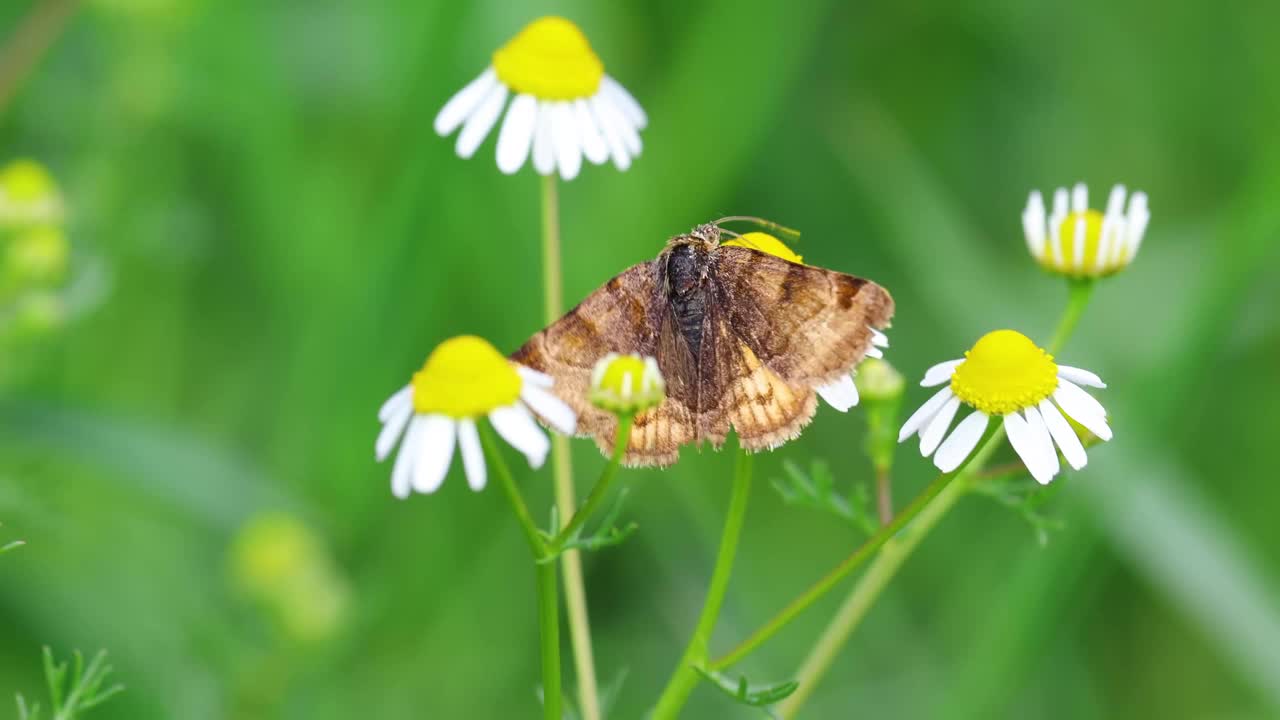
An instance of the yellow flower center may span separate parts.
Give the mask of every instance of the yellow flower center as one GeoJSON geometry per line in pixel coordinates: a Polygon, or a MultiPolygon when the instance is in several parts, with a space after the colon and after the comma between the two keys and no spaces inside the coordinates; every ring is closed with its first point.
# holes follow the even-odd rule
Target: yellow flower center
{"type": "MultiPolygon", "coordinates": [[[[1058,252],[1051,246],[1047,249],[1043,261],[1050,269],[1066,273],[1073,273],[1086,268],[1093,268],[1099,247],[1104,216],[1100,211],[1089,209],[1083,211],[1071,211],[1063,220],[1059,228],[1058,252]],[[1082,216],[1084,220],[1084,250],[1081,263],[1076,263],[1076,238],[1077,222],[1082,216]]],[[[1052,237],[1047,242],[1052,243],[1052,237]]]]}
{"type": "Polygon", "coordinates": [[[750,248],[773,255],[794,263],[803,264],[802,256],[796,254],[786,245],[774,236],[761,232],[749,232],[723,243],[723,245],[750,248]]]}
{"type": "Polygon", "coordinates": [[[509,360],[503,356],[487,341],[475,336],[460,336],[441,343],[430,355],[421,370],[414,374],[412,381],[414,409],[421,414],[443,414],[455,418],[467,418],[485,415],[495,409],[513,404],[519,397],[522,386],[521,378],[509,360]]]}
{"type": "Polygon", "coordinates": [[[1025,336],[1013,330],[998,330],[983,336],[966,354],[965,359],[952,374],[951,389],[963,402],[989,415],[1002,415],[1034,405],[1050,395],[1058,386],[1057,369],[1051,356],[1025,336]]]}
{"type": "Polygon", "coordinates": [[[603,64],[592,50],[585,36],[575,24],[561,17],[549,16],[533,21],[493,54],[493,66],[499,79],[514,91],[546,100],[568,100],[593,96],[596,92],[604,73],[603,64]]]}

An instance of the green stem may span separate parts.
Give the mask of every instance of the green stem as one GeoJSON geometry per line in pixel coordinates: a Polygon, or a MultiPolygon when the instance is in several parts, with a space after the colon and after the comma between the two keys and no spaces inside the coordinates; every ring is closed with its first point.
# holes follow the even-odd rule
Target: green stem
{"type": "MultiPolygon", "coordinates": [[[[577,678],[578,698],[583,720],[600,720],[600,709],[580,551],[571,550],[560,555],[570,639],[577,678]]],[[[554,173],[541,177],[541,233],[544,321],[549,325],[559,318],[563,308],[560,227],[557,181],[554,173]]],[[[569,441],[564,435],[552,434],[551,456],[557,512],[564,523],[575,516],[575,497],[569,441]]]]}
{"type": "Polygon", "coordinates": [[[960,470],[952,473],[940,475],[888,524],[884,526],[817,582],[786,606],[770,620],[725,655],[710,664],[711,670],[720,670],[736,663],[769,639],[807,608],[820,599],[837,584],[878,550],[909,522],[922,512],[936,496],[944,490],[960,470]]]}
{"type": "Polygon", "coordinates": [[[489,461],[489,465],[497,476],[507,498],[520,524],[535,560],[544,557],[547,551],[546,543],[531,515],[521,493],[512,476],[503,456],[500,452],[492,430],[487,420],[477,423],[482,446],[489,461]]]}
{"type": "Polygon", "coordinates": [[[1091,278],[1073,279],[1068,281],[1069,292],[1068,303],[1047,348],[1048,352],[1052,354],[1058,353],[1073,332],[1087,305],[1096,282],[1091,278]]]}
{"type": "MultiPolygon", "coordinates": [[[[906,560],[929,533],[954,505],[970,488],[972,481],[979,476],[1004,433],[1001,425],[972,458],[962,479],[946,489],[901,536],[885,546],[855,585],[804,661],[796,678],[799,683],[798,689],[779,706],[780,715],[785,718],[793,717],[822,679],[842,647],[906,560]]],[[[1094,284],[1093,280],[1072,280],[1069,286],[1069,300],[1047,349],[1050,354],[1058,353],[1074,331],[1089,301],[1094,284]]]]}
{"type": "Polygon", "coordinates": [[[561,709],[561,678],[559,636],[559,626],[556,567],[554,563],[535,564],[537,598],[543,681],[543,713],[545,720],[562,720],[561,709]]]}
{"type": "Polygon", "coordinates": [[[715,565],[701,614],[692,636],[672,676],[662,694],[651,716],[651,720],[662,720],[676,717],[687,698],[699,681],[700,675],[697,670],[706,664],[711,636],[727,591],[749,497],[752,471],[752,456],[740,449],[737,461],[731,497],[715,565]]]}
{"type": "Polygon", "coordinates": [[[584,504],[577,510],[569,521],[550,543],[553,552],[558,550],[580,530],[587,520],[599,507],[605,498],[625,454],[634,422],[634,415],[624,415],[619,418],[613,453],[584,504]]]}
{"type": "Polygon", "coordinates": [[[561,673],[559,651],[559,624],[555,564],[538,562],[547,556],[549,549],[537,527],[499,449],[492,430],[486,420],[477,424],[481,441],[490,466],[496,475],[526,536],[534,561],[541,652],[544,718],[548,720],[561,720],[561,673]]]}

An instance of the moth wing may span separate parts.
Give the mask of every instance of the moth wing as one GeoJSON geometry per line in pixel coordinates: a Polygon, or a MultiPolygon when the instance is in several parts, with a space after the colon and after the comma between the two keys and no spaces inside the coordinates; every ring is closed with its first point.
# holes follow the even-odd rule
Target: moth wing
{"type": "Polygon", "coordinates": [[[731,423],[738,436],[740,445],[749,450],[772,449],[796,437],[817,411],[815,393],[807,383],[786,380],[762,362],[729,321],[730,312],[717,313],[715,328],[716,365],[721,373],[719,400],[721,439],[731,423]]]}
{"type": "Polygon", "coordinates": [[[693,411],[683,401],[690,396],[684,390],[696,384],[696,372],[688,347],[668,323],[670,312],[662,285],[658,260],[632,266],[596,290],[557,321],[533,336],[511,356],[515,362],[550,375],[554,381],[552,391],[572,408],[578,416],[577,436],[591,436],[603,452],[612,453],[617,427],[616,417],[591,405],[588,399],[592,371],[597,362],[610,352],[656,356],[668,387],[669,398],[661,405],[636,416],[624,463],[630,466],[667,466],[678,460],[678,447],[696,438],[693,411]]]}
{"type": "Polygon", "coordinates": [[[886,289],[869,280],[814,266],[798,264],[750,248],[731,246],[716,249],[715,284],[719,303],[726,309],[730,328],[754,355],[754,360],[744,355],[746,368],[757,362],[793,388],[815,388],[840,378],[862,360],[871,346],[872,329],[886,329],[895,310],[892,298],[886,289]]]}

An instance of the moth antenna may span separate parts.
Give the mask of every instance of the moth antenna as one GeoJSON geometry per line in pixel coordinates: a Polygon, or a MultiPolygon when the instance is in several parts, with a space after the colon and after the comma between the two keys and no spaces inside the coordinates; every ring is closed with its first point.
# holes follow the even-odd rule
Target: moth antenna
{"type": "Polygon", "coordinates": [[[800,231],[787,227],[775,222],[754,216],[747,216],[736,215],[719,218],[711,223],[718,226],[727,222],[748,222],[786,237],[792,242],[797,241],[801,235],[800,231]]]}
{"type": "Polygon", "coordinates": [[[732,230],[725,228],[718,228],[721,232],[731,236],[736,239],[741,239],[742,235],[732,230]]]}

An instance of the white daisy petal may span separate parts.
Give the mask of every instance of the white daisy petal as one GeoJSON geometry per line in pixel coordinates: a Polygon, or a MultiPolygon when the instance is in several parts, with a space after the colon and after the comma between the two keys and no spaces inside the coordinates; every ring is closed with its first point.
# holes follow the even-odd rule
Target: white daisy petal
{"type": "Polygon", "coordinates": [[[931,367],[926,371],[925,375],[920,384],[923,387],[933,387],[950,381],[955,370],[965,360],[962,358],[939,363],[931,367]]]}
{"type": "Polygon", "coordinates": [[[871,331],[872,335],[872,344],[879,347],[887,348],[891,345],[888,337],[885,333],[872,327],[871,331]]]}
{"type": "Polygon", "coordinates": [[[457,139],[456,148],[457,154],[464,159],[472,157],[500,116],[508,95],[508,90],[505,85],[497,84],[489,92],[474,112],[467,119],[457,139]]]}
{"type": "Polygon", "coordinates": [[[375,457],[378,462],[383,461],[394,447],[404,431],[408,423],[414,414],[414,408],[410,405],[406,405],[387,419],[377,438],[375,445],[375,457]]]}
{"type": "Polygon", "coordinates": [[[551,127],[557,162],[562,180],[566,181],[574,179],[580,170],[582,156],[578,136],[577,124],[574,118],[572,109],[569,103],[561,101],[552,103],[551,110],[552,114],[551,127]]]}
{"type": "Polygon", "coordinates": [[[395,393],[383,403],[378,412],[378,417],[379,421],[384,422],[392,415],[402,408],[411,406],[412,397],[412,385],[407,385],[395,393]]]}
{"type": "Polygon", "coordinates": [[[1073,241],[1073,250],[1072,267],[1079,269],[1083,269],[1083,262],[1086,243],[1086,222],[1084,214],[1076,217],[1073,241]]]}
{"type": "Polygon", "coordinates": [[[987,428],[989,420],[988,416],[980,411],[975,411],[960,422],[939,448],[933,458],[935,466],[944,473],[950,473],[960,466],[974,450],[987,428]]]}
{"type": "Polygon", "coordinates": [[[1087,185],[1083,182],[1079,182],[1072,188],[1071,201],[1071,208],[1073,212],[1085,212],[1088,208],[1088,200],[1087,185]]]}
{"type": "Polygon", "coordinates": [[[1062,255],[1061,226],[1068,213],[1068,191],[1064,188],[1058,188],[1054,195],[1053,210],[1049,220],[1050,255],[1055,265],[1061,265],[1063,261],[1062,255]]]}
{"type": "Polygon", "coordinates": [[[458,421],[458,443],[464,466],[467,481],[470,488],[474,491],[481,491],[486,485],[486,464],[475,421],[470,418],[465,418],[458,421]]]}
{"type": "Polygon", "coordinates": [[[1137,254],[1150,218],[1149,210],[1147,204],[1147,195],[1140,191],[1134,193],[1130,200],[1126,224],[1126,239],[1127,259],[1132,260],[1137,254]]]}
{"type": "Polygon", "coordinates": [[[859,401],[859,396],[856,385],[850,375],[845,374],[835,381],[817,388],[817,393],[828,404],[840,412],[846,412],[851,408],[857,405],[859,401]]]}
{"type": "Polygon", "coordinates": [[[601,79],[601,88],[611,95],[616,105],[630,121],[633,126],[639,129],[644,129],[647,125],[647,116],[641,106],[629,92],[623,86],[607,75],[601,79]]]}
{"type": "Polygon", "coordinates": [[[1048,465],[1043,456],[1043,451],[1038,438],[1023,417],[1016,412],[1004,416],[1003,422],[1005,430],[1011,444],[1032,476],[1041,484],[1046,484],[1052,479],[1052,475],[1048,474],[1048,465]]]}
{"type": "Polygon", "coordinates": [[[1070,466],[1076,470],[1082,469],[1087,463],[1087,456],[1078,436],[1055,405],[1047,399],[1040,401],[1039,408],[1043,420],[1057,447],[1061,449],[1064,456],[1070,466]]]}
{"type": "Polygon", "coordinates": [[[585,100],[579,99],[573,102],[574,117],[576,122],[584,156],[593,164],[599,165],[605,162],[609,156],[609,149],[585,100]]]}
{"type": "Polygon", "coordinates": [[[1073,420],[1104,441],[1110,441],[1112,437],[1112,432],[1104,416],[1088,414],[1086,406],[1081,406],[1069,395],[1061,394],[1061,387],[1052,397],[1066,418],[1073,420]]]}
{"type": "Polygon", "coordinates": [[[411,477],[414,464],[418,456],[418,444],[421,426],[421,418],[415,417],[409,426],[394,464],[391,477],[392,491],[396,498],[405,499],[411,494],[411,477]]]}
{"type": "Polygon", "coordinates": [[[497,164],[500,171],[505,174],[513,174],[523,166],[529,155],[537,122],[537,101],[532,95],[520,94],[512,102],[506,114],[497,144],[497,164]]]}
{"type": "Polygon", "coordinates": [[[1081,388],[1065,378],[1059,378],[1058,388],[1053,394],[1054,398],[1070,418],[1074,419],[1084,425],[1085,418],[1096,418],[1105,420],[1106,412],[1102,405],[1094,398],[1081,388]]]}
{"type": "Polygon", "coordinates": [[[587,100],[597,125],[605,141],[614,164],[621,172],[629,169],[631,162],[631,157],[618,131],[614,126],[615,122],[612,115],[607,108],[607,103],[602,101],[597,94],[587,100]]]}
{"type": "Polygon", "coordinates": [[[531,467],[537,469],[544,463],[550,447],[550,442],[547,437],[539,428],[526,408],[518,403],[513,405],[498,408],[490,412],[488,418],[494,428],[503,439],[526,456],[531,467]]]}
{"type": "Polygon", "coordinates": [[[541,175],[549,175],[555,171],[555,154],[552,128],[550,104],[544,101],[539,101],[538,108],[532,154],[532,162],[537,173],[541,175]]]}
{"type": "Polygon", "coordinates": [[[529,384],[522,388],[520,395],[525,404],[553,428],[565,435],[572,435],[576,432],[577,422],[576,415],[570,407],[559,398],[551,393],[535,385],[529,384]]]}
{"type": "Polygon", "coordinates": [[[635,157],[641,155],[642,144],[636,128],[621,109],[610,99],[606,99],[602,104],[609,109],[614,128],[621,138],[631,156],[635,157]]]}
{"type": "Polygon", "coordinates": [[[412,476],[412,487],[417,492],[427,494],[435,492],[442,485],[452,460],[455,445],[457,424],[452,418],[442,415],[428,415],[421,418],[418,445],[418,456],[415,461],[412,476]]]}
{"type": "Polygon", "coordinates": [[[554,383],[554,379],[549,375],[525,366],[516,363],[512,363],[517,372],[521,377],[522,381],[536,385],[543,388],[551,388],[554,383]]]}
{"type": "Polygon", "coordinates": [[[883,352],[880,348],[873,346],[869,346],[865,353],[865,357],[869,357],[874,358],[881,359],[885,356],[883,352]]]}
{"type": "Polygon", "coordinates": [[[1041,193],[1036,189],[1030,193],[1027,206],[1022,217],[1025,237],[1030,251],[1033,257],[1039,258],[1043,256],[1045,245],[1045,233],[1046,229],[1045,208],[1041,193]]]}
{"type": "Polygon", "coordinates": [[[454,95],[439,112],[434,121],[434,130],[441,136],[449,135],[472,114],[493,87],[498,84],[496,73],[492,68],[487,68],[484,72],[454,95]]]}
{"type": "Polygon", "coordinates": [[[1107,386],[1098,375],[1087,370],[1059,364],[1057,367],[1059,378],[1064,378],[1076,384],[1098,388],[1106,388],[1107,386]]]}
{"type": "Polygon", "coordinates": [[[1038,410],[1034,407],[1029,407],[1024,410],[1025,418],[1033,437],[1040,446],[1039,453],[1050,478],[1055,477],[1060,471],[1061,467],[1057,456],[1057,452],[1044,420],[1038,410]]]}
{"type": "Polygon", "coordinates": [[[933,418],[941,407],[954,396],[949,386],[938,391],[909,417],[900,430],[897,442],[902,442],[915,433],[928,421],[933,418]]]}
{"type": "Polygon", "coordinates": [[[920,434],[920,451],[922,456],[926,457],[930,455],[937,449],[956,414],[961,400],[957,397],[951,397],[942,407],[939,411],[929,422],[920,434]]]}

